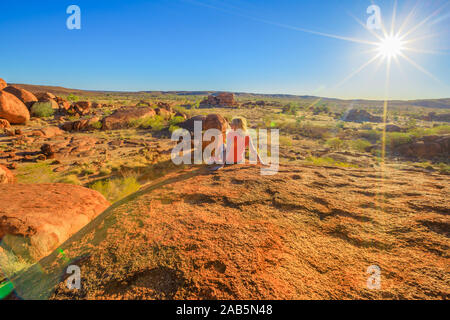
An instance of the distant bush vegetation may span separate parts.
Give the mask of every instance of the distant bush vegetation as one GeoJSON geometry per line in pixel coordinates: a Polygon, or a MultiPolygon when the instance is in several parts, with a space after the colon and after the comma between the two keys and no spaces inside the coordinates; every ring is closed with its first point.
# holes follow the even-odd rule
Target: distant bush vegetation
{"type": "Polygon", "coordinates": [[[313,165],[320,166],[334,166],[346,168],[358,168],[358,165],[348,163],[344,162],[340,162],[328,157],[313,157],[311,156],[306,158],[306,162],[313,165]]]}
{"type": "Polygon", "coordinates": [[[265,125],[268,127],[272,127],[279,128],[282,133],[287,134],[298,134],[305,137],[316,139],[326,139],[338,133],[340,129],[335,126],[331,125],[316,125],[309,122],[293,121],[284,121],[271,121],[269,126],[265,125]]]}
{"type": "Polygon", "coordinates": [[[396,132],[390,132],[386,133],[386,145],[392,147],[390,148],[395,148],[403,144],[411,143],[414,139],[432,135],[450,134],[450,125],[440,125],[442,126],[437,126],[433,128],[414,128],[404,133],[396,132]]]}
{"type": "Polygon", "coordinates": [[[73,102],[75,102],[79,101],[80,98],[78,96],[71,94],[69,94],[66,98],[66,100],[73,102]]]}
{"type": "Polygon", "coordinates": [[[337,151],[343,149],[345,145],[345,142],[339,138],[337,137],[329,139],[328,139],[325,144],[327,146],[331,149],[337,151]]]}
{"type": "Polygon", "coordinates": [[[140,119],[131,120],[129,123],[129,126],[135,128],[147,129],[151,129],[157,131],[161,130],[167,125],[165,120],[160,116],[156,115],[156,116],[145,117],[140,119]]]}
{"type": "Polygon", "coordinates": [[[364,152],[367,151],[368,148],[372,146],[372,144],[368,141],[364,139],[356,139],[358,140],[353,140],[349,141],[349,145],[350,149],[360,152],[364,152]]]}
{"type": "Polygon", "coordinates": [[[30,110],[32,115],[38,117],[42,118],[51,116],[54,114],[54,110],[51,103],[49,102],[37,102],[35,103],[34,103],[30,110]]]}

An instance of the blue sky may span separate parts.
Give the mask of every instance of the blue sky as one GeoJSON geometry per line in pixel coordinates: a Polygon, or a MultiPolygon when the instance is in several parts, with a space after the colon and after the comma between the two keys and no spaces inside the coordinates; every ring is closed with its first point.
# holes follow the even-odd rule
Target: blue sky
{"type": "MultiPolygon", "coordinates": [[[[53,85],[82,89],[131,91],[146,90],[210,90],[317,95],[330,97],[383,99],[386,95],[386,61],[372,63],[360,73],[342,83],[345,78],[374,56],[373,46],[343,40],[298,30],[302,29],[371,41],[378,41],[376,37],[362,27],[353,16],[365,23],[369,15],[365,12],[371,1],[359,0],[302,1],[298,0],[233,0],[227,1],[205,0],[163,0],[141,1],[93,0],[0,1],[0,28],[2,35],[0,55],[0,76],[8,82],[53,85]],[[81,9],[81,30],[67,30],[66,25],[66,7],[76,3],[81,9]]],[[[449,98],[450,74],[450,5],[447,5],[410,35],[422,39],[409,45],[420,51],[425,50],[433,53],[405,52],[411,60],[420,65],[419,70],[404,59],[392,64],[388,96],[393,99],[449,98]]],[[[432,0],[420,0],[415,12],[404,29],[408,30],[450,1],[432,0]]],[[[417,1],[399,0],[397,8],[397,26],[401,24],[417,1]]],[[[374,1],[380,7],[384,24],[390,24],[394,4],[393,0],[374,1]]]]}

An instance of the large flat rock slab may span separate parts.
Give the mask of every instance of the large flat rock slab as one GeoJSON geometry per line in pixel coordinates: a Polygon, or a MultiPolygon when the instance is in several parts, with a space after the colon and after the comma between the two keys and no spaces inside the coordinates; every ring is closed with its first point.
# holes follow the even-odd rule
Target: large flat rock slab
{"type": "Polygon", "coordinates": [[[444,195],[449,186],[449,181],[436,174],[403,171],[392,168],[383,173],[373,168],[330,168],[302,165],[280,165],[278,175],[262,176],[258,166],[234,165],[212,173],[205,168],[193,168],[171,173],[111,207],[61,246],[64,256],[57,250],[17,277],[10,277],[20,297],[30,299],[255,299],[448,299],[448,219],[449,201],[444,195]],[[69,290],[65,281],[69,264],[80,266],[81,290],[69,290]],[[381,269],[381,289],[375,291],[367,287],[368,268],[375,265],[381,269]]]}
{"type": "Polygon", "coordinates": [[[16,255],[25,260],[35,261],[45,256],[78,231],[111,205],[101,194],[96,191],[79,186],[62,184],[9,184],[0,186],[0,237],[3,249],[9,249],[16,255]]]}

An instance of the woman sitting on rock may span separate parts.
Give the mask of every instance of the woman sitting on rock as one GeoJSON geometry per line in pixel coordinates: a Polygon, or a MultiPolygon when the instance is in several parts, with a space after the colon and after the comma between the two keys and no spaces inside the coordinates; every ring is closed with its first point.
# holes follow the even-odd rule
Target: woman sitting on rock
{"type": "Polygon", "coordinates": [[[225,145],[220,146],[222,150],[221,154],[222,154],[221,164],[211,169],[214,170],[218,170],[224,167],[225,164],[229,165],[234,164],[240,164],[245,163],[245,153],[248,148],[251,155],[255,156],[256,160],[263,165],[265,165],[258,153],[248,132],[247,127],[247,122],[245,118],[239,117],[234,117],[231,122],[231,130],[228,131],[226,137],[226,148],[225,145]]]}

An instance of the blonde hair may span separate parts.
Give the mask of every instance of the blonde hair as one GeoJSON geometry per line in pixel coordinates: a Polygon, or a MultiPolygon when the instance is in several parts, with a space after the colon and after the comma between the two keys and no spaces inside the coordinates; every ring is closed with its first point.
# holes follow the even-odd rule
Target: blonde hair
{"type": "Polygon", "coordinates": [[[247,122],[245,118],[241,117],[234,117],[231,122],[231,126],[233,126],[239,129],[240,129],[245,132],[247,131],[247,122]]]}

